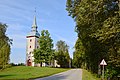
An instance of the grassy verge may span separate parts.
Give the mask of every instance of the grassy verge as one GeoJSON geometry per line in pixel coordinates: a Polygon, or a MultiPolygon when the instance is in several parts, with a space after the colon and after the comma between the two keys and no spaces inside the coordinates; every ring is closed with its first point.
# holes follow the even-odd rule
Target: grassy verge
{"type": "Polygon", "coordinates": [[[82,80],[100,80],[102,79],[98,78],[97,77],[86,70],[83,69],[82,72],[82,80]]]}
{"type": "Polygon", "coordinates": [[[32,67],[20,66],[16,66],[18,67],[14,67],[8,68],[2,71],[0,71],[0,79],[13,79],[11,80],[20,79],[30,79],[35,78],[48,76],[61,72],[69,70],[69,69],[58,68],[54,68],[42,67],[32,67]]]}

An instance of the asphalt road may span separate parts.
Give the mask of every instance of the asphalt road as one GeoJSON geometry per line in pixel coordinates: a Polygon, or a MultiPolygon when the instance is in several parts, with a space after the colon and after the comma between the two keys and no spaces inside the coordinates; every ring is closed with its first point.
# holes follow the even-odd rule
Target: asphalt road
{"type": "Polygon", "coordinates": [[[82,70],[80,69],[71,69],[71,70],[64,72],[60,73],[47,77],[36,79],[34,80],[82,80],[82,70]]]}

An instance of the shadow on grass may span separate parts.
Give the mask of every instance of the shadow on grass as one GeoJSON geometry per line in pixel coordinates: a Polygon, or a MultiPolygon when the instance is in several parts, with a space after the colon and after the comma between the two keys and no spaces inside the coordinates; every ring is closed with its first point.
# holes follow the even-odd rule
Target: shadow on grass
{"type": "Polygon", "coordinates": [[[0,78],[5,77],[12,76],[14,75],[0,75],[0,78]]]}

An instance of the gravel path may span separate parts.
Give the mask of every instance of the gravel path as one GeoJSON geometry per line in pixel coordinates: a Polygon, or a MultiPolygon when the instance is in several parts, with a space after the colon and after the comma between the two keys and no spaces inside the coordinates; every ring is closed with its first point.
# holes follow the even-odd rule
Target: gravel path
{"type": "Polygon", "coordinates": [[[60,73],[47,77],[35,79],[36,80],[82,80],[82,69],[71,69],[71,70],[64,72],[60,73]]]}

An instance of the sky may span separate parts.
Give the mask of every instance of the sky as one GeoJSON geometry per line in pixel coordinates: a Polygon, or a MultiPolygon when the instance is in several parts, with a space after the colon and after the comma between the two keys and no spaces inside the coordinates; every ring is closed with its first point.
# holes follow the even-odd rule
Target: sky
{"type": "Polygon", "coordinates": [[[54,47],[57,42],[57,41],[62,40],[66,42],[69,47],[69,51],[71,59],[73,57],[74,45],[77,39],[77,35],[75,31],[75,23],[73,19],[69,16],[65,8],[66,8],[66,0],[0,0],[0,22],[8,25],[8,27],[6,35],[9,36],[10,39],[13,39],[13,44],[11,45],[11,49],[10,62],[13,63],[25,63],[26,55],[26,37],[27,35],[31,30],[32,25],[33,21],[34,15],[36,16],[37,24],[39,33],[43,30],[48,30],[52,39],[53,39],[54,47]],[[36,9],[36,14],[35,11],[35,7],[36,9]]]}

